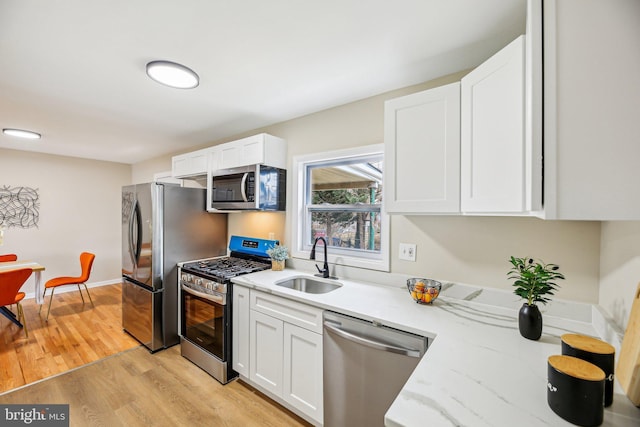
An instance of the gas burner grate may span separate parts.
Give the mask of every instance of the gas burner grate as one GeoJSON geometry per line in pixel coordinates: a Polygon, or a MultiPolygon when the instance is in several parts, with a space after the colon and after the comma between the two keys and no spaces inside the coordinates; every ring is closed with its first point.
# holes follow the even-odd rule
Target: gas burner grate
{"type": "Polygon", "coordinates": [[[270,268],[270,260],[260,261],[242,258],[230,257],[217,258],[199,261],[183,265],[183,270],[190,270],[208,276],[217,278],[228,279],[232,278],[236,276],[264,270],[270,268]]]}

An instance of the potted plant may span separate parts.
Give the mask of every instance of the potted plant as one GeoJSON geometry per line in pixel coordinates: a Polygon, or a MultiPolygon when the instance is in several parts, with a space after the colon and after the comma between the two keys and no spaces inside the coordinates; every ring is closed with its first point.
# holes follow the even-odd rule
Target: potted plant
{"type": "Polygon", "coordinates": [[[285,260],[288,259],[288,247],[277,244],[267,249],[267,253],[270,257],[272,261],[272,270],[277,271],[283,271],[285,264],[285,260]]]}
{"type": "Polygon", "coordinates": [[[536,303],[540,303],[545,304],[551,300],[548,296],[554,295],[554,291],[559,287],[556,281],[565,278],[563,274],[559,272],[559,266],[555,264],[546,264],[541,261],[536,261],[532,258],[516,258],[511,255],[510,260],[512,267],[508,273],[508,278],[514,281],[513,285],[515,288],[514,293],[520,297],[526,300],[520,310],[518,319],[520,332],[523,337],[533,340],[538,340],[542,333],[542,316],[536,303]]]}

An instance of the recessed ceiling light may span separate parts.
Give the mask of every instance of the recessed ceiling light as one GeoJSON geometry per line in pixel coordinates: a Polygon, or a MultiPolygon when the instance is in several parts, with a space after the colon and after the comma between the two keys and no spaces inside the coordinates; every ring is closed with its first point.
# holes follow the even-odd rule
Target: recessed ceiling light
{"type": "Polygon", "coordinates": [[[4,128],[3,131],[4,134],[12,136],[17,137],[28,139],[40,139],[41,135],[38,133],[26,130],[15,129],[9,128],[4,128]]]}
{"type": "Polygon", "coordinates": [[[196,88],[199,84],[199,77],[193,70],[183,65],[168,61],[151,61],[146,66],[146,72],[149,77],[155,81],[168,86],[176,88],[185,89],[196,88]]]}

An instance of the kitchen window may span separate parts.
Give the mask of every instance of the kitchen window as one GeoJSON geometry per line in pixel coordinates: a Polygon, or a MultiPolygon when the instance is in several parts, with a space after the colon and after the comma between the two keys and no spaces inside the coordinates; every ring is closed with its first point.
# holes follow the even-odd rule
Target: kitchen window
{"type": "MultiPolygon", "coordinates": [[[[389,221],[382,208],[383,162],[383,144],[302,156],[294,158],[294,190],[297,213],[294,217],[293,226],[294,245],[293,256],[308,259],[310,250],[316,237],[324,237],[328,244],[329,262],[342,265],[388,271],[389,221]]],[[[323,249],[321,242],[318,247],[316,259],[321,262],[323,249]]]]}

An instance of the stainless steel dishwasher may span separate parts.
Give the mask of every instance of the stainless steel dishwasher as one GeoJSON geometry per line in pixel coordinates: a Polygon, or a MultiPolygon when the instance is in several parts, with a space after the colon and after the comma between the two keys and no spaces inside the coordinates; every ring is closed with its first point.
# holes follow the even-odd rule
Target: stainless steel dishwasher
{"type": "Polygon", "coordinates": [[[428,339],[424,337],[329,311],[324,311],[323,322],[323,345],[324,427],[384,426],[384,415],[428,348],[428,339]]]}

